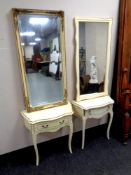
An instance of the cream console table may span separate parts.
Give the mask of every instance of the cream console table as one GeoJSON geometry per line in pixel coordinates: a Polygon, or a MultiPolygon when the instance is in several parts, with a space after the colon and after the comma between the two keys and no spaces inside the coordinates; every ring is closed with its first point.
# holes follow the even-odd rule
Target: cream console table
{"type": "Polygon", "coordinates": [[[21,114],[23,117],[25,126],[29,129],[32,135],[33,143],[36,155],[36,164],[38,167],[39,163],[39,155],[37,145],[37,135],[41,133],[48,132],[55,132],[61,128],[67,126],[69,126],[70,130],[69,133],[69,137],[68,144],[70,153],[72,153],[71,143],[72,139],[73,127],[72,118],[73,110],[72,112],[72,107],[70,103],[67,104],[62,106],[60,106],[51,108],[39,111],[37,111],[29,113],[26,111],[22,111],[21,114]]]}
{"type": "Polygon", "coordinates": [[[80,101],[79,102],[75,101],[72,102],[74,113],[74,115],[80,117],[82,120],[82,149],[84,149],[85,135],[86,120],[90,118],[100,119],[101,118],[105,115],[109,113],[110,115],[110,119],[108,124],[107,133],[107,137],[109,140],[109,134],[112,121],[113,116],[113,112],[112,109],[114,101],[108,96],[103,96],[105,97],[100,97],[92,99],[80,101]]]}

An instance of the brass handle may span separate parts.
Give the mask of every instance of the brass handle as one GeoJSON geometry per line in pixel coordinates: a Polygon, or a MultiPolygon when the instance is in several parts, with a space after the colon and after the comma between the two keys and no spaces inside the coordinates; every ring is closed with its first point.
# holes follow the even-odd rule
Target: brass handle
{"type": "Polygon", "coordinates": [[[46,128],[48,127],[48,124],[46,125],[41,126],[44,128],[46,128]]]}
{"type": "Polygon", "coordinates": [[[63,124],[64,123],[64,119],[63,121],[58,122],[61,124],[63,124]]]}

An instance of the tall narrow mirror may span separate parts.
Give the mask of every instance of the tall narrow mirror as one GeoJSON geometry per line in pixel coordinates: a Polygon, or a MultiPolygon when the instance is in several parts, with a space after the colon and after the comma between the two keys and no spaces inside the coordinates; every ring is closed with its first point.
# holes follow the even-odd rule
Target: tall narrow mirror
{"type": "Polygon", "coordinates": [[[108,78],[109,65],[110,51],[111,29],[112,20],[110,19],[87,18],[76,17],[75,20],[75,27],[76,31],[75,35],[76,43],[76,58],[75,56],[76,62],[76,75],[77,79],[76,88],[76,100],[78,101],[91,98],[107,95],[108,93],[108,78]]]}
{"type": "Polygon", "coordinates": [[[16,38],[18,49],[21,70],[25,102],[26,108],[28,112],[43,109],[60,105],[65,104],[67,100],[66,76],[65,59],[64,31],[64,11],[48,11],[42,10],[20,9],[12,9],[13,16],[15,29],[16,38]]]}

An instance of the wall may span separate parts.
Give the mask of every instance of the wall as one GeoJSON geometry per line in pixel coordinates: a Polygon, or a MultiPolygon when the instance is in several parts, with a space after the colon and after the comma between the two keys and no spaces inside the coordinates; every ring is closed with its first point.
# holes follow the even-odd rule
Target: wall
{"type": "MultiPolygon", "coordinates": [[[[28,146],[32,144],[31,138],[29,133],[24,126],[20,115],[20,111],[24,109],[23,97],[21,80],[19,71],[18,58],[15,39],[12,22],[11,15],[11,8],[28,8],[37,9],[60,10],[65,10],[65,18],[66,50],[67,66],[67,70],[68,92],[69,100],[73,99],[75,95],[75,75],[74,42],[74,24],[73,20],[74,16],[103,17],[112,17],[113,19],[112,37],[111,56],[111,62],[109,82],[110,88],[112,80],[112,73],[114,62],[114,58],[116,43],[117,21],[118,16],[118,12],[119,0],[103,0],[99,1],[95,0],[80,0],[82,1],[74,0],[29,0],[31,1],[24,0],[20,1],[16,0],[5,0],[0,2],[0,154],[2,154],[28,146]]],[[[66,128],[59,132],[50,134],[45,134],[37,140],[40,142],[63,135],[67,132],[66,128]]],[[[87,127],[91,127],[100,123],[98,121],[90,120],[87,127]]],[[[79,122],[77,119],[74,119],[75,125],[74,129],[75,131],[80,129],[79,122]]]]}

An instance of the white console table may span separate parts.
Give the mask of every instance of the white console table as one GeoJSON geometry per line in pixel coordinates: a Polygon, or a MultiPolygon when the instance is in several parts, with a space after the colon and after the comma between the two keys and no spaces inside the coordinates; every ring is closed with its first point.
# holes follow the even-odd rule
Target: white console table
{"type": "Polygon", "coordinates": [[[110,115],[110,119],[108,124],[107,133],[107,137],[109,140],[109,134],[112,121],[113,115],[113,113],[112,109],[114,101],[108,96],[103,96],[105,97],[100,97],[92,99],[80,101],[79,102],[75,101],[72,102],[73,109],[74,111],[74,115],[80,117],[82,120],[82,149],[84,149],[85,135],[86,120],[90,118],[100,119],[101,118],[105,115],[109,113],[110,115]]]}
{"type": "Polygon", "coordinates": [[[48,132],[55,132],[61,128],[67,126],[69,126],[70,130],[69,133],[69,137],[68,144],[70,153],[72,153],[71,144],[73,131],[72,114],[73,114],[72,107],[70,103],[67,104],[62,106],[60,106],[51,108],[39,111],[37,111],[29,113],[26,111],[22,111],[21,114],[23,117],[26,128],[28,128],[32,135],[33,143],[36,155],[36,164],[38,167],[39,163],[39,155],[37,145],[37,135],[41,133],[48,132]]]}

